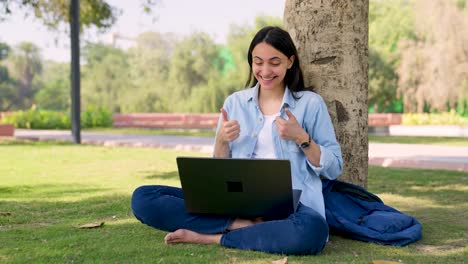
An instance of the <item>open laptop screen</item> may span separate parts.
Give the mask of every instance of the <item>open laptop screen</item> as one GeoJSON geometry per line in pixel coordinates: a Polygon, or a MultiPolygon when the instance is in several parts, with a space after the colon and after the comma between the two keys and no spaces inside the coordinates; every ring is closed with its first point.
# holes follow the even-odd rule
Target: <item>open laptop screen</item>
{"type": "Polygon", "coordinates": [[[177,157],[177,164],[187,210],[192,213],[223,215],[250,218],[256,217],[281,218],[285,217],[294,212],[299,196],[296,192],[296,203],[293,195],[290,164],[289,160],[254,159],[208,158],[192,157],[177,157]]]}

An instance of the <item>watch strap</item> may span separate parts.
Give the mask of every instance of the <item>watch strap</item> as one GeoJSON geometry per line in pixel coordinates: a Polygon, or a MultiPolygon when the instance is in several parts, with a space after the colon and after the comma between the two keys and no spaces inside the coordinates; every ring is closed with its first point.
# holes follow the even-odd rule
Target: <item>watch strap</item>
{"type": "Polygon", "coordinates": [[[306,142],[301,143],[300,147],[301,149],[305,149],[309,147],[311,142],[311,138],[309,134],[308,141],[304,141],[306,142]]]}

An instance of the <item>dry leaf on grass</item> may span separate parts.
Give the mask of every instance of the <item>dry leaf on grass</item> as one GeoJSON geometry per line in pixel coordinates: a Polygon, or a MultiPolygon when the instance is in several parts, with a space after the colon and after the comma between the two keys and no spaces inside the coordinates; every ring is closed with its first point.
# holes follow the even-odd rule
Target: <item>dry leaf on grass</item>
{"type": "Polygon", "coordinates": [[[376,264],[402,264],[399,262],[392,261],[382,260],[373,260],[373,262],[371,263],[376,264]]]}
{"type": "Polygon", "coordinates": [[[104,222],[102,221],[100,222],[95,222],[82,225],[77,228],[81,229],[85,229],[98,228],[103,226],[104,224],[104,222]]]}
{"type": "Polygon", "coordinates": [[[280,259],[278,260],[272,261],[272,264],[287,264],[288,260],[287,262],[287,257],[282,258],[284,259],[280,259]]]}
{"type": "Polygon", "coordinates": [[[0,216],[10,216],[11,214],[11,212],[0,211],[0,216]]]}

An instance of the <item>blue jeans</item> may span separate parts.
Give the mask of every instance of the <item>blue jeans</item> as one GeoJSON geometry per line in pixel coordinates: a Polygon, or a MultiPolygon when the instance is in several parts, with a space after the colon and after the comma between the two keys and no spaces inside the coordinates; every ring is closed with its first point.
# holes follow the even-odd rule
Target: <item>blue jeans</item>
{"type": "Polygon", "coordinates": [[[221,216],[214,216],[195,214],[191,214],[186,211],[182,190],[178,188],[166,186],[141,186],[134,191],[132,199],[132,210],[137,219],[143,223],[160,230],[172,232],[178,229],[186,229],[205,234],[222,234],[221,245],[228,247],[249,250],[253,250],[281,254],[319,254],[324,247],[328,236],[328,226],[324,218],[314,210],[301,204],[295,212],[285,219],[268,221],[231,231],[227,230],[234,220],[233,218],[221,216]]]}

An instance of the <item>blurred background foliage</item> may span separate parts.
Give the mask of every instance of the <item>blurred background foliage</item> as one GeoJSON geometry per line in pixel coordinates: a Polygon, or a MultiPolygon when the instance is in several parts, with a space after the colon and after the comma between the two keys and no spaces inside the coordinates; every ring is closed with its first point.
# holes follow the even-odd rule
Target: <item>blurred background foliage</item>
{"type": "MultiPolygon", "coordinates": [[[[125,50],[113,45],[98,43],[87,43],[82,50],[81,82],[82,100],[82,108],[86,109],[89,105],[102,108],[112,113],[157,112],[217,112],[228,94],[243,88],[249,72],[246,55],[250,41],[257,30],[266,25],[282,25],[282,19],[274,17],[257,17],[253,25],[232,25],[226,44],[217,44],[206,32],[194,32],[187,36],[182,37],[169,33],[149,32],[142,33],[135,38],[133,47],[125,50]]],[[[1,60],[0,69],[0,112],[5,112],[29,109],[34,104],[36,109],[62,111],[68,111],[70,107],[70,81],[69,64],[41,60],[39,48],[32,43],[25,42],[14,48],[2,42],[0,48],[1,60]]]]}
{"type": "MultiPolygon", "coordinates": [[[[130,49],[121,49],[117,44],[86,43],[82,50],[82,64],[81,69],[82,109],[98,109],[110,115],[114,113],[158,112],[217,112],[228,94],[244,88],[249,69],[246,58],[246,53],[251,39],[257,30],[266,25],[283,25],[281,18],[260,16],[252,24],[232,25],[225,44],[217,44],[206,32],[194,32],[186,37],[167,33],[145,32],[131,40],[134,44],[130,49]]],[[[369,112],[426,113],[444,113],[468,118],[468,0],[370,0],[369,21],[369,112]]],[[[24,110],[36,112],[41,111],[70,112],[70,91],[69,64],[42,60],[40,49],[32,43],[25,42],[13,47],[0,42],[0,113],[24,110]]]]}
{"type": "Polygon", "coordinates": [[[430,1],[418,0],[371,0],[369,14],[369,112],[436,113],[454,111],[461,116],[468,117],[467,101],[468,97],[468,0],[434,0],[430,1]]]}

